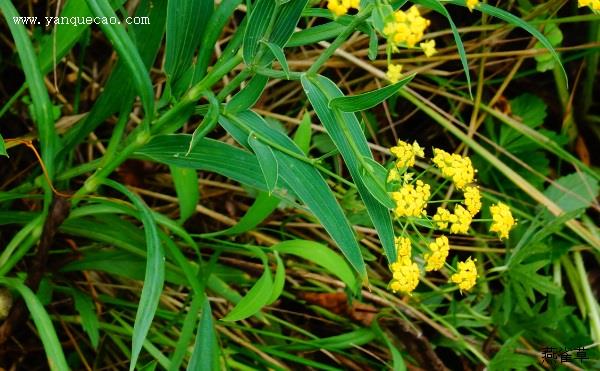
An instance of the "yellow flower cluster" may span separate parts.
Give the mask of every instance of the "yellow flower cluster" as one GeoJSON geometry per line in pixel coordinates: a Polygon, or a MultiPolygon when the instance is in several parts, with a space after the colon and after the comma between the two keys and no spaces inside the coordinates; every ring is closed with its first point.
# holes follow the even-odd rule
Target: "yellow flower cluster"
{"type": "Polygon", "coordinates": [[[442,207],[438,207],[436,212],[433,217],[432,220],[437,224],[438,228],[443,229],[447,228],[449,223],[453,222],[453,220],[456,220],[456,216],[451,213],[446,209],[442,207]]]}
{"type": "Polygon", "coordinates": [[[418,145],[418,144],[415,140],[412,145],[408,143],[403,141],[399,141],[397,146],[391,147],[390,151],[397,159],[395,164],[397,168],[401,168],[410,167],[414,166],[416,156],[424,157],[424,149],[418,145]]]}
{"type": "Polygon", "coordinates": [[[443,176],[451,179],[459,190],[463,190],[465,186],[474,181],[475,170],[472,165],[470,158],[461,156],[457,154],[452,154],[437,148],[433,148],[434,153],[433,162],[440,170],[443,176]]]}
{"type": "Polygon", "coordinates": [[[477,186],[467,186],[464,191],[465,204],[467,208],[471,215],[471,216],[475,216],[480,210],[482,206],[481,201],[481,195],[477,186]]]}
{"type": "Polygon", "coordinates": [[[403,65],[389,64],[388,66],[388,70],[386,74],[386,76],[391,83],[395,83],[399,81],[402,74],[401,71],[402,73],[403,65]]]}
{"type": "Polygon", "coordinates": [[[512,229],[515,224],[515,221],[510,210],[508,206],[501,202],[490,207],[490,211],[492,216],[493,221],[490,227],[490,231],[498,233],[500,238],[508,238],[510,230],[512,229]]]}
{"type": "Polygon", "coordinates": [[[456,205],[454,212],[452,216],[450,231],[451,233],[460,234],[467,234],[471,223],[472,219],[471,213],[460,205],[456,205]]]}
{"type": "Polygon", "coordinates": [[[384,34],[387,38],[389,43],[395,48],[404,42],[409,47],[413,47],[423,38],[424,32],[431,22],[420,15],[419,9],[415,6],[413,6],[406,11],[399,10],[394,13],[394,19],[385,25],[383,31],[384,34]]]}
{"type": "Polygon", "coordinates": [[[471,11],[479,4],[479,0],[467,0],[466,3],[467,6],[470,11],[471,11]]]}
{"type": "Polygon", "coordinates": [[[396,206],[395,211],[396,217],[411,216],[417,217],[426,214],[425,208],[430,196],[430,187],[428,184],[424,184],[421,180],[416,180],[416,186],[412,184],[406,184],[401,187],[399,191],[395,192],[392,192],[392,198],[395,202],[396,206]]]}
{"type": "Polygon", "coordinates": [[[452,275],[450,279],[452,282],[458,284],[460,291],[468,291],[475,285],[477,276],[477,270],[475,264],[476,259],[473,261],[470,256],[466,261],[458,263],[458,272],[452,275]]]}
{"type": "Polygon", "coordinates": [[[360,0],[329,0],[327,6],[328,9],[337,16],[341,16],[342,15],[347,14],[350,8],[359,9],[360,0]]]}
{"type": "Polygon", "coordinates": [[[599,11],[600,11],[600,0],[578,0],[578,6],[581,7],[587,6],[594,10],[599,11]]]}
{"type": "Polygon", "coordinates": [[[423,51],[426,56],[426,57],[430,57],[436,54],[438,52],[435,48],[435,40],[431,39],[431,40],[424,42],[420,43],[419,45],[423,51]]]}
{"type": "Polygon", "coordinates": [[[410,294],[417,286],[419,282],[419,269],[416,263],[411,261],[411,243],[409,239],[404,237],[397,237],[395,240],[396,244],[397,258],[396,262],[392,263],[390,267],[394,277],[390,283],[390,288],[394,293],[398,291],[410,294]]]}
{"type": "Polygon", "coordinates": [[[437,238],[436,237],[435,241],[430,243],[429,246],[431,253],[424,254],[424,258],[427,264],[426,267],[426,271],[438,270],[443,267],[447,257],[449,253],[449,239],[445,236],[441,236],[437,238]]]}

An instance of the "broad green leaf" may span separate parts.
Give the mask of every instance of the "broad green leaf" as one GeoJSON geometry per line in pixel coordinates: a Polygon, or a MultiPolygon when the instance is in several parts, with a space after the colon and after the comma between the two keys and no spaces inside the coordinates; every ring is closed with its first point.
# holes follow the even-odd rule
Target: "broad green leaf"
{"type": "Polygon", "coordinates": [[[294,135],[293,140],[304,153],[307,156],[310,148],[311,137],[312,133],[311,124],[311,120],[310,115],[306,112],[303,117],[294,135]]]}
{"type": "Polygon", "coordinates": [[[322,76],[309,77],[305,75],[301,79],[304,90],[320,120],[343,157],[348,168],[380,238],[388,261],[393,263],[396,259],[396,252],[394,240],[394,234],[391,217],[388,209],[373,197],[364,182],[362,175],[361,158],[366,157],[372,158],[371,152],[359,122],[353,113],[347,113],[335,108],[329,108],[330,101],[343,95],[335,83],[322,76]]]}
{"type": "Polygon", "coordinates": [[[46,167],[46,169],[51,178],[53,177],[55,163],[54,159],[58,149],[59,139],[55,130],[52,109],[52,105],[48,93],[44,84],[43,76],[40,70],[37,58],[27,31],[24,25],[13,22],[13,18],[19,16],[11,1],[3,0],[0,3],[0,9],[4,16],[9,29],[14,39],[16,48],[29,89],[33,106],[33,118],[39,132],[38,136],[41,144],[41,155],[46,167]]]}
{"type": "Polygon", "coordinates": [[[282,47],[273,43],[269,42],[262,42],[266,45],[267,45],[281,66],[287,78],[289,78],[289,67],[282,47]]]}
{"type": "Polygon", "coordinates": [[[89,338],[93,348],[96,349],[99,343],[99,322],[97,314],[95,310],[94,303],[90,297],[74,288],[72,291],[76,311],[79,313],[81,320],[81,325],[89,338]]]}
{"type": "Polygon", "coordinates": [[[259,279],[239,302],[222,320],[225,321],[238,321],[249,317],[257,313],[266,305],[267,305],[271,296],[273,288],[273,281],[271,272],[267,263],[264,271],[259,279]]]}
{"type": "MultiPolygon", "coordinates": [[[[167,75],[170,81],[176,81],[191,63],[208,21],[213,12],[214,4],[212,1],[202,0],[169,0],[167,8],[165,62],[164,67],[167,75]]],[[[204,48],[208,49],[212,49],[212,45],[205,45],[204,48]]]]}
{"type": "Polygon", "coordinates": [[[190,153],[197,144],[199,140],[203,138],[214,129],[218,121],[218,118],[220,106],[218,101],[215,96],[211,91],[207,91],[202,95],[209,101],[208,109],[199,125],[196,128],[193,133],[186,156],[190,153]]]}
{"type": "Polygon", "coordinates": [[[263,75],[256,74],[250,81],[247,86],[234,96],[227,104],[225,110],[228,112],[239,112],[251,108],[259,99],[268,81],[268,77],[263,75]]]}
{"type": "Polygon", "coordinates": [[[7,152],[6,149],[4,140],[1,134],[0,137],[0,156],[4,156],[9,157],[7,152]]]}
{"type": "Polygon", "coordinates": [[[259,140],[251,133],[248,138],[248,143],[255,153],[257,158],[268,189],[269,195],[272,193],[276,186],[279,175],[279,168],[277,159],[271,147],[263,143],[259,140]]]}
{"type": "Polygon", "coordinates": [[[251,131],[264,142],[269,144],[273,150],[279,164],[280,178],[307,206],[328,232],[349,261],[362,277],[366,279],[366,270],[360,249],[349,223],[331,190],[317,169],[312,165],[293,141],[283,133],[270,127],[263,118],[251,111],[245,111],[232,115],[220,116],[220,124],[241,144],[248,147],[247,136],[251,131]],[[240,132],[248,133],[243,137],[240,132]]]}
{"type": "Polygon", "coordinates": [[[285,269],[285,265],[276,250],[275,253],[276,261],[277,263],[276,270],[273,282],[272,292],[270,297],[267,303],[269,305],[276,301],[279,297],[283,291],[285,283],[286,274],[285,269]]]}
{"type": "Polygon", "coordinates": [[[265,35],[272,20],[276,5],[276,0],[257,0],[254,5],[250,14],[248,24],[244,38],[243,45],[243,58],[246,65],[251,66],[255,63],[255,58],[261,46],[264,46],[259,42],[265,35]]]}
{"type": "MultiPolygon", "coordinates": [[[[154,113],[154,99],[152,83],[143,61],[134,44],[122,25],[118,24],[101,24],[100,27],[128,68],[131,77],[141,99],[146,114],[145,121],[149,124],[153,117],[154,113]]],[[[107,0],[85,0],[96,17],[117,17],[107,0]]]]}
{"type": "Polygon", "coordinates": [[[207,297],[205,298],[202,310],[202,314],[199,322],[193,354],[187,368],[188,371],[210,371],[220,368],[217,366],[218,358],[218,346],[214,329],[211,307],[207,297]]]}
{"type": "Polygon", "coordinates": [[[386,186],[387,170],[380,164],[371,158],[366,156],[361,159],[363,160],[362,167],[362,179],[365,185],[373,197],[388,209],[392,209],[395,208],[395,204],[386,191],[386,186]]]}
{"type": "Polygon", "coordinates": [[[352,270],[348,264],[343,258],[328,247],[322,244],[313,241],[305,240],[288,240],[272,246],[271,249],[282,254],[289,254],[297,256],[310,261],[322,267],[331,274],[339,278],[349,288],[354,291],[357,286],[357,282],[352,270]]]}
{"type": "Polygon", "coordinates": [[[178,199],[180,211],[180,217],[179,219],[181,223],[185,222],[188,218],[194,214],[200,197],[197,172],[193,169],[177,167],[178,166],[170,166],[170,170],[178,199]]]}
{"type": "Polygon", "coordinates": [[[461,62],[467,81],[468,88],[470,96],[472,97],[471,81],[470,76],[470,72],[467,59],[466,54],[462,40],[460,34],[453,21],[449,13],[443,5],[439,1],[433,0],[415,0],[414,3],[420,4],[441,14],[446,17],[450,25],[453,34],[454,40],[457,46],[457,49],[461,62]]]}
{"type": "Polygon", "coordinates": [[[544,193],[546,197],[553,201],[565,212],[570,212],[579,209],[584,209],[590,207],[598,195],[600,188],[598,182],[590,176],[585,173],[574,173],[569,175],[559,178],[554,184],[550,185],[544,193]]]}
{"type": "Polygon", "coordinates": [[[121,184],[110,180],[105,180],[106,184],[111,187],[127,196],[138,210],[140,214],[140,218],[144,226],[147,254],[146,272],[138,309],[134,323],[132,343],[132,355],[129,370],[135,369],[136,363],[153,320],[156,310],[158,306],[164,283],[165,267],[164,254],[157,227],[151,211],[138,196],[134,194],[121,184]]]}
{"type": "Polygon", "coordinates": [[[339,109],[345,112],[355,112],[365,110],[373,107],[379,104],[396,93],[397,93],[400,88],[407,84],[416,76],[414,74],[403,78],[401,80],[394,84],[372,91],[353,96],[343,96],[334,98],[330,102],[330,107],[339,109]]]}
{"type": "MultiPolygon", "coordinates": [[[[48,364],[51,370],[62,371],[67,371],[71,368],[69,368],[64,355],[61,344],[48,314],[37,298],[34,292],[21,281],[17,279],[11,278],[0,277],[0,284],[18,291],[25,303],[36,327],[38,332],[48,359],[48,364]]],[[[2,4],[7,2],[2,0],[2,4]]]]}

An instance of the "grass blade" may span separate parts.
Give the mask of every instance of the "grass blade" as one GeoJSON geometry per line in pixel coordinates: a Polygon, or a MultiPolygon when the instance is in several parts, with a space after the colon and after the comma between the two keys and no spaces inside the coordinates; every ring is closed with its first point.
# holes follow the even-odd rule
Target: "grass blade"
{"type": "Polygon", "coordinates": [[[1,134],[0,135],[0,156],[4,156],[9,157],[7,152],[6,149],[4,140],[1,134]]]}
{"type": "Polygon", "coordinates": [[[51,370],[62,371],[68,371],[69,369],[58,337],[48,314],[34,293],[21,281],[16,279],[0,277],[0,284],[7,286],[19,292],[25,303],[30,313],[38,332],[48,359],[48,363],[51,370]]]}
{"type": "Polygon", "coordinates": [[[97,349],[99,342],[99,324],[98,317],[95,310],[93,301],[90,297],[74,288],[72,291],[72,295],[74,299],[75,308],[79,314],[81,319],[81,324],[84,330],[87,334],[93,347],[97,349]]]}
{"type": "Polygon", "coordinates": [[[275,252],[276,261],[277,261],[276,271],[273,282],[272,292],[270,297],[268,301],[267,300],[267,305],[269,305],[276,301],[282,293],[284,288],[285,283],[286,271],[285,266],[281,258],[277,252],[275,252]]]}
{"type": "Polygon", "coordinates": [[[138,196],[134,194],[121,184],[110,180],[105,180],[106,184],[111,187],[127,196],[138,210],[140,214],[140,218],[144,226],[145,236],[147,248],[147,258],[143,289],[141,294],[133,330],[132,347],[132,354],[130,366],[130,371],[134,369],[158,306],[164,283],[165,267],[164,253],[162,247],[156,224],[151,211],[138,196]]]}
{"type": "Polygon", "coordinates": [[[343,96],[332,99],[329,103],[330,107],[339,109],[345,112],[355,112],[365,110],[374,107],[393,95],[398,92],[398,90],[411,81],[415,76],[414,74],[403,78],[395,84],[389,85],[379,89],[353,96],[343,96]]]}
{"type": "Polygon", "coordinates": [[[179,221],[181,224],[194,214],[200,197],[199,191],[198,178],[196,171],[192,169],[175,166],[170,166],[170,170],[175,188],[176,193],[179,201],[180,215],[179,221]]]}
{"type": "Polygon", "coordinates": [[[258,0],[254,5],[251,13],[249,17],[248,25],[244,36],[243,45],[243,58],[246,65],[250,66],[254,64],[254,60],[261,46],[260,40],[265,36],[270,24],[276,8],[276,0],[258,0]]]}
{"type": "Polygon", "coordinates": [[[202,310],[202,314],[199,323],[195,344],[192,356],[187,368],[188,371],[211,371],[219,367],[215,367],[218,359],[218,350],[214,328],[211,308],[207,297],[205,298],[202,310]]]}
{"type": "Polygon", "coordinates": [[[261,142],[251,133],[248,138],[248,143],[255,153],[262,171],[269,194],[270,196],[275,188],[279,174],[279,168],[277,159],[272,149],[268,146],[261,142]]]}

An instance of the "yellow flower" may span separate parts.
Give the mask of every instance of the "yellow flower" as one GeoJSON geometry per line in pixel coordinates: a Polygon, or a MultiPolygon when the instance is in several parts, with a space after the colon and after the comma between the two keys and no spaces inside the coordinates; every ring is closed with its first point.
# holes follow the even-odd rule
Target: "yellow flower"
{"type": "Polygon", "coordinates": [[[429,25],[430,21],[421,16],[416,6],[412,6],[408,11],[397,10],[394,14],[394,20],[387,23],[384,27],[383,33],[388,38],[388,42],[394,47],[404,43],[409,47],[414,47],[423,37],[425,30],[429,25]]]}
{"type": "Polygon", "coordinates": [[[471,214],[464,208],[460,205],[456,205],[454,210],[454,214],[451,218],[452,224],[450,228],[451,233],[460,234],[467,234],[472,220],[471,214]]]}
{"type": "Polygon", "coordinates": [[[491,212],[493,221],[490,227],[490,232],[497,232],[501,239],[509,237],[509,232],[515,224],[515,221],[510,210],[508,206],[501,202],[490,207],[490,212],[491,212]]]}
{"type": "Polygon", "coordinates": [[[390,152],[397,157],[396,166],[397,168],[401,168],[414,166],[416,156],[423,157],[424,155],[424,151],[415,140],[412,145],[408,143],[403,141],[399,141],[397,146],[390,148],[390,152]]]}
{"type": "Polygon", "coordinates": [[[460,291],[468,291],[475,285],[477,276],[477,270],[475,264],[476,259],[472,261],[470,256],[466,261],[458,263],[458,272],[452,275],[450,279],[452,282],[458,284],[460,291]]]}
{"type": "Polygon", "coordinates": [[[471,11],[478,5],[479,1],[480,0],[466,0],[466,4],[469,10],[471,11]]]}
{"type": "Polygon", "coordinates": [[[386,76],[391,83],[395,83],[398,82],[402,74],[402,72],[403,66],[401,65],[390,64],[389,66],[388,64],[388,70],[386,74],[386,76]]]}
{"type": "Polygon", "coordinates": [[[360,0],[329,0],[327,6],[328,9],[333,12],[336,16],[340,16],[346,14],[350,8],[359,9],[360,0]]]}
{"type": "Polygon", "coordinates": [[[405,265],[410,264],[411,252],[411,243],[409,238],[403,237],[396,237],[395,242],[397,257],[397,262],[393,264],[398,264],[405,265]]]}
{"type": "Polygon", "coordinates": [[[468,184],[473,182],[474,180],[475,171],[472,165],[470,158],[461,156],[457,154],[452,154],[437,148],[433,148],[434,153],[433,162],[440,170],[443,176],[452,180],[457,188],[461,190],[468,184]]]}
{"type": "Polygon", "coordinates": [[[400,179],[400,174],[397,168],[396,167],[392,167],[394,168],[390,169],[389,174],[388,172],[387,182],[390,183],[394,181],[399,181],[400,179]]]}
{"type": "Polygon", "coordinates": [[[410,294],[417,286],[419,282],[419,270],[417,264],[413,262],[409,262],[408,264],[402,264],[396,263],[392,264],[393,279],[390,283],[390,288],[394,293],[398,291],[410,294]]]}
{"type": "Polygon", "coordinates": [[[429,248],[431,251],[431,253],[425,253],[424,258],[427,264],[426,267],[426,271],[438,270],[443,267],[449,252],[449,242],[447,236],[441,236],[437,238],[436,237],[435,241],[429,244],[429,248]]]}
{"type": "Polygon", "coordinates": [[[435,48],[435,40],[431,39],[431,40],[424,42],[420,43],[419,45],[423,51],[426,56],[426,57],[430,57],[437,53],[436,49],[435,48]]]}
{"type": "Polygon", "coordinates": [[[594,10],[600,10],[600,0],[578,0],[578,6],[581,7],[587,6],[594,10]]]}
{"type": "Polygon", "coordinates": [[[421,180],[416,180],[416,188],[414,185],[410,184],[403,185],[398,192],[392,192],[392,199],[396,202],[395,214],[397,217],[410,216],[418,217],[426,213],[425,207],[430,196],[430,187],[428,184],[424,184],[421,180]]]}
{"type": "Polygon", "coordinates": [[[481,202],[481,195],[478,187],[472,186],[467,186],[464,191],[465,203],[468,211],[470,212],[471,216],[475,216],[480,210],[482,205],[481,202]]]}
{"type": "Polygon", "coordinates": [[[453,219],[452,217],[456,218],[454,215],[450,213],[451,212],[446,209],[441,207],[438,207],[436,213],[433,217],[433,221],[437,224],[438,228],[443,229],[444,229],[448,227],[448,223],[452,221],[453,219]]]}

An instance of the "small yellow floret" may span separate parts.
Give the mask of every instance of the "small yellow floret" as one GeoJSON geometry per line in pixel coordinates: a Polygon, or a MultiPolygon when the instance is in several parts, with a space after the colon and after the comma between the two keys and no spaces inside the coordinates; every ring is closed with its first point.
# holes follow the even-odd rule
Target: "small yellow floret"
{"type": "Polygon", "coordinates": [[[390,152],[397,157],[396,166],[398,168],[402,168],[414,166],[416,156],[424,157],[424,149],[418,145],[418,144],[415,140],[412,145],[406,142],[402,141],[398,141],[397,146],[390,148],[390,152]]]}
{"type": "Polygon", "coordinates": [[[416,180],[416,187],[411,184],[406,184],[401,187],[399,191],[395,192],[392,192],[392,198],[396,204],[395,213],[396,217],[411,216],[418,217],[427,213],[425,209],[430,195],[430,187],[428,184],[424,184],[421,180],[416,180]]]}
{"type": "Polygon", "coordinates": [[[414,47],[423,37],[425,30],[429,25],[430,21],[420,15],[418,8],[416,6],[412,6],[408,11],[397,10],[394,14],[394,19],[386,24],[383,31],[384,35],[388,38],[388,42],[395,48],[404,42],[409,47],[414,47]]]}
{"type": "Polygon", "coordinates": [[[437,238],[436,237],[435,241],[429,244],[430,253],[425,253],[424,258],[427,264],[426,267],[426,271],[438,270],[443,267],[449,252],[449,239],[445,236],[441,236],[437,238]]]}
{"type": "Polygon", "coordinates": [[[490,211],[492,216],[493,221],[490,227],[490,231],[498,233],[498,234],[501,239],[509,237],[509,233],[515,224],[515,221],[509,207],[505,204],[501,202],[490,207],[490,211]]]}
{"type": "Polygon", "coordinates": [[[479,1],[480,0],[467,0],[466,3],[467,6],[470,11],[471,11],[478,5],[479,1]]]}
{"type": "Polygon", "coordinates": [[[401,76],[402,76],[402,72],[403,66],[401,65],[390,64],[388,67],[388,72],[387,70],[386,76],[391,83],[395,83],[399,81],[401,76]]]}
{"type": "Polygon", "coordinates": [[[351,8],[359,9],[360,0],[328,0],[327,8],[335,14],[333,15],[340,16],[346,14],[349,10],[351,8]]]}
{"type": "Polygon", "coordinates": [[[452,221],[454,215],[448,210],[444,208],[440,207],[438,207],[436,212],[434,216],[433,217],[433,221],[437,224],[438,228],[443,229],[447,228],[448,227],[448,223],[452,221]]]}
{"type": "Polygon", "coordinates": [[[452,224],[450,228],[451,233],[460,234],[467,234],[472,220],[471,214],[464,208],[460,205],[456,205],[454,210],[454,214],[451,218],[452,224]]]}
{"type": "Polygon", "coordinates": [[[594,10],[599,11],[600,11],[600,0],[578,0],[578,6],[581,7],[587,6],[594,10]]]}
{"type": "Polygon", "coordinates": [[[408,264],[404,264],[396,263],[392,264],[391,268],[393,273],[393,278],[390,284],[390,288],[394,293],[398,291],[409,294],[416,288],[419,282],[419,270],[417,264],[413,262],[409,262],[408,264]]]}
{"type": "Polygon", "coordinates": [[[435,48],[435,40],[431,39],[431,40],[424,42],[420,43],[419,45],[423,51],[426,56],[426,57],[430,57],[436,54],[437,52],[435,48]]]}
{"type": "Polygon", "coordinates": [[[434,156],[432,160],[435,165],[439,168],[443,176],[452,180],[458,189],[463,190],[465,186],[474,181],[475,170],[472,165],[470,158],[461,156],[457,154],[452,154],[437,148],[433,149],[434,156]]]}
{"type": "Polygon", "coordinates": [[[465,203],[467,209],[473,217],[480,211],[482,205],[481,202],[481,195],[478,187],[472,186],[467,186],[464,191],[465,203]]]}
{"type": "Polygon", "coordinates": [[[470,256],[465,262],[458,262],[458,272],[452,275],[450,279],[452,282],[458,284],[460,291],[468,291],[475,285],[477,276],[477,270],[475,264],[476,259],[472,261],[470,256]]]}
{"type": "Polygon", "coordinates": [[[411,253],[411,243],[409,238],[403,237],[396,237],[395,240],[396,249],[397,257],[397,263],[405,265],[410,263],[411,253]]]}

